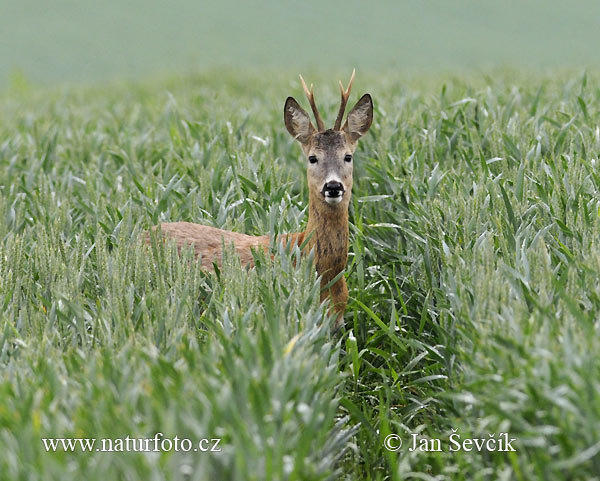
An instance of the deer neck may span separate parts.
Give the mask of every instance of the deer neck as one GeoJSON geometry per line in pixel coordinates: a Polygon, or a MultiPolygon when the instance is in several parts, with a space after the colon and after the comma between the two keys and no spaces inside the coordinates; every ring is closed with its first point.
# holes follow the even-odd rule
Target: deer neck
{"type": "Polygon", "coordinates": [[[323,282],[327,283],[346,267],[349,237],[348,214],[349,195],[339,204],[332,206],[325,203],[319,198],[319,194],[311,194],[309,201],[309,216],[305,236],[310,236],[305,248],[307,251],[314,250],[315,261],[318,274],[322,276],[323,282]]]}

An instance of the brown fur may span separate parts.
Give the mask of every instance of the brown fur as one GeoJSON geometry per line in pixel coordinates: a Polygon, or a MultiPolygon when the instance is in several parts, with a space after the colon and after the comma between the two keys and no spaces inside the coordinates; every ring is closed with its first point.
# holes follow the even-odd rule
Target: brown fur
{"type": "MultiPolygon", "coordinates": [[[[332,286],[326,286],[346,268],[349,240],[348,209],[352,188],[353,163],[345,160],[346,156],[354,153],[357,141],[369,128],[372,121],[373,107],[371,97],[365,93],[348,115],[346,122],[340,130],[316,130],[305,112],[292,97],[288,97],[284,110],[285,125],[292,136],[299,142],[306,157],[315,156],[319,162],[307,163],[307,177],[309,189],[309,216],[306,231],[282,235],[279,240],[301,246],[307,234],[311,234],[304,248],[305,252],[314,251],[316,269],[321,278],[321,302],[330,298],[332,309],[337,315],[336,328],[341,324],[348,299],[348,291],[343,274],[332,286]],[[329,179],[334,179],[343,185],[343,194],[333,199],[325,195],[325,186],[329,179]]],[[[164,223],[152,229],[161,231],[162,235],[175,241],[178,248],[192,247],[196,256],[201,258],[202,268],[213,269],[213,264],[221,265],[223,245],[234,247],[244,265],[253,265],[252,249],[261,249],[267,253],[271,242],[269,236],[252,236],[187,222],[164,223]]],[[[343,108],[350,92],[350,86],[344,91],[341,86],[343,108]]],[[[305,88],[314,112],[318,116],[311,91],[305,88]]],[[[336,126],[340,123],[341,107],[336,126]]]]}
{"type": "Polygon", "coordinates": [[[222,252],[223,244],[227,247],[233,245],[243,265],[253,265],[252,248],[262,249],[266,252],[269,247],[269,236],[253,236],[188,222],[173,222],[171,223],[163,223],[151,229],[155,231],[160,230],[163,236],[174,240],[179,249],[191,246],[196,257],[200,258],[203,268],[211,270],[214,264],[221,267],[222,261],[222,252]]]}
{"type": "MultiPolygon", "coordinates": [[[[324,288],[341,272],[345,269],[347,259],[349,239],[348,214],[348,199],[335,206],[330,206],[317,197],[311,193],[309,203],[309,216],[306,233],[313,232],[305,248],[306,252],[314,249],[316,270],[322,278],[321,284],[324,288]]],[[[342,275],[332,286],[321,293],[321,301],[329,298],[340,322],[348,300],[348,292],[345,279],[342,275]]]]}

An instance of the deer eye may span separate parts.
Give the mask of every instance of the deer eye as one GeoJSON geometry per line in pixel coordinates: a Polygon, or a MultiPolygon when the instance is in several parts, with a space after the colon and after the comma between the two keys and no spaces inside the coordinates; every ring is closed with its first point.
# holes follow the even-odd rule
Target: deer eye
{"type": "Polygon", "coordinates": [[[351,162],[352,160],[352,155],[350,154],[346,154],[344,158],[345,161],[347,162],[351,162]]]}
{"type": "Polygon", "coordinates": [[[318,163],[317,162],[317,157],[314,155],[312,155],[308,157],[309,162],[312,164],[318,163]]]}

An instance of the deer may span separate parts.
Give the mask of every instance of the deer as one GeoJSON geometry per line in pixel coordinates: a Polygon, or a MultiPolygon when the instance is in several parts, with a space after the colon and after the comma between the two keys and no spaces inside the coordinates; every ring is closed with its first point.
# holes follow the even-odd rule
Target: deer
{"type": "MultiPolygon", "coordinates": [[[[353,183],[353,162],[358,140],[367,133],[373,121],[373,102],[370,94],[364,94],[349,112],[344,123],[342,122],[355,74],[354,69],[346,89],[339,80],[341,99],[338,112],[333,128],[326,129],[315,102],[313,83],[309,89],[301,74],[301,84],[315,118],[316,128],[312,123],[308,114],[293,97],[287,97],[284,107],[284,123],[288,132],[299,144],[306,159],[307,179],[309,190],[308,219],[305,231],[280,235],[277,240],[302,248],[303,254],[313,252],[315,269],[320,277],[321,292],[320,301],[330,300],[329,314],[335,318],[333,330],[341,326],[348,299],[348,290],[343,272],[346,268],[349,245],[349,206],[353,183]]],[[[203,269],[212,270],[215,265],[221,265],[224,247],[232,245],[242,264],[252,267],[254,263],[253,250],[258,249],[268,253],[271,243],[270,235],[253,236],[188,222],[166,222],[153,227],[152,231],[159,231],[163,237],[174,241],[179,249],[191,246],[203,269]]]]}

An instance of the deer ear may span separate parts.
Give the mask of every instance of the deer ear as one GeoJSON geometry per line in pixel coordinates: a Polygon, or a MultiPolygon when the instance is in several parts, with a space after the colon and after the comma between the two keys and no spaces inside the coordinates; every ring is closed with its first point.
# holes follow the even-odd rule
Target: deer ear
{"type": "Polygon", "coordinates": [[[373,118],[373,103],[370,94],[364,94],[359,100],[349,113],[342,129],[351,136],[352,140],[356,141],[368,131],[371,125],[373,118]]]}
{"type": "Polygon", "coordinates": [[[288,97],[285,104],[284,111],[284,120],[286,128],[291,135],[302,144],[305,144],[310,138],[315,129],[314,128],[306,111],[302,109],[295,99],[292,97],[288,97]]]}

